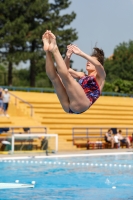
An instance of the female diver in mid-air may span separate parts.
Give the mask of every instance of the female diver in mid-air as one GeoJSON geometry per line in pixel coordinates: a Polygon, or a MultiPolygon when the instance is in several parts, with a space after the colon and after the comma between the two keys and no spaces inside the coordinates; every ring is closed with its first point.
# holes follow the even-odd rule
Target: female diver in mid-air
{"type": "Polygon", "coordinates": [[[91,56],[86,54],[82,51],[75,45],[71,44],[67,46],[67,52],[64,61],[59,51],[58,47],[56,43],[56,38],[54,34],[50,31],[48,30],[43,34],[42,38],[44,45],[43,49],[46,53],[46,72],[53,85],[60,102],[65,112],[70,113],[79,114],[85,112],[98,98],[99,97],[103,87],[106,75],[103,67],[104,57],[104,51],[98,48],[94,48],[94,51],[91,56]],[[70,58],[73,53],[78,55],[82,57],[87,60],[86,69],[89,73],[87,75],[82,72],[78,72],[73,70],[74,69],[69,68],[70,62],[70,58]],[[53,54],[57,67],[55,68],[51,53],[53,54]],[[78,83],[76,80],[74,79],[78,79],[78,83]]]}

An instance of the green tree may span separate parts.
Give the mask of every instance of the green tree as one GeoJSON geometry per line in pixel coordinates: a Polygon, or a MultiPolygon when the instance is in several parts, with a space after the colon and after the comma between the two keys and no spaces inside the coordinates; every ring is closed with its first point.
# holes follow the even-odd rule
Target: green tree
{"type": "Polygon", "coordinates": [[[27,69],[18,69],[14,67],[13,68],[13,75],[12,73],[13,80],[12,81],[14,86],[29,86],[29,70],[27,69]]]}
{"type": "Polygon", "coordinates": [[[114,50],[113,56],[112,57],[105,60],[105,69],[107,76],[107,81],[112,82],[118,79],[124,80],[131,81],[133,80],[132,76],[133,74],[133,40],[132,42],[131,40],[127,43],[124,42],[119,44],[114,50]]]}
{"type": "Polygon", "coordinates": [[[77,39],[77,35],[76,30],[70,27],[70,23],[75,19],[76,15],[73,11],[69,14],[61,14],[61,11],[68,8],[72,2],[68,0],[55,0],[53,4],[46,0],[0,0],[0,54],[3,60],[6,60],[8,63],[8,85],[12,85],[12,77],[13,63],[17,64],[21,61],[25,62],[30,59],[30,86],[35,86],[35,79],[38,73],[44,71],[45,61],[45,55],[42,49],[42,42],[41,38],[45,30],[51,30],[58,36],[57,41],[59,45],[59,48],[63,56],[65,53],[67,44],[71,43],[77,39]]]}
{"type": "Polygon", "coordinates": [[[7,78],[6,77],[7,73],[7,69],[6,65],[3,64],[3,66],[1,63],[0,68],[0,85],[6,85],[7,83],[7,78]]]}

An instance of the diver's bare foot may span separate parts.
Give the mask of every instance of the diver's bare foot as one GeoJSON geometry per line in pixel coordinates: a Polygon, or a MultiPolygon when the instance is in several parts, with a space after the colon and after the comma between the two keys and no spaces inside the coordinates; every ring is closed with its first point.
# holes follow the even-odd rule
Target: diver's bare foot
{"type": "Polygon", "coordinates": [[[49,49],[48,50],[52,52],[53,54],[54,52],[57,48],[58,48],[56,42],[56,38],[54,34],[50,31],[49,32],[49,38],[50,42],[49,49]]]}
{"type": "Polygon", "coordinates": [[[43,47],[44,51],[48,51],[49,49],[49,34],[47,30],[43,35],[42,38],[44,46],[43,47]]]}

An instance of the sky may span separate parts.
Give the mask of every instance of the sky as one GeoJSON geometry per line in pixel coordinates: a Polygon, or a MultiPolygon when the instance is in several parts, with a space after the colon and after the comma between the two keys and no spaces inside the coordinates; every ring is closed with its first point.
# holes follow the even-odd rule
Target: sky
{"type": "MultiPolygon", "coordinates": [[[[74,42],[81,50],[88,54],[91,54],[93,48],[97,43],[97,47],[102,48],[105,53],[105,57],[108,57],[112,55],[115,48],[121,43],[125,42],[129,42],[129,40],[133,40],[133,0],[71,0],[72,3],[66,11],[67,13],[71,13],[72,10],[77,14],[76,18],[71,24],[72,27],[75,28],[78,33],[78,40],[74,42]]],[[[79,69],[85,69],[86,60],[76,55],[72,55],[72,60],[74,61],[73,68],[79,69]]]]}
{"type": "MultiPolygon", "coordinates": [[[[129,42],[129,40],[133,40],[133,0],[69,0],[72,2],[68,9],[64,9],[63,13],[69,13],[69,14],[73,11],[77,14],[76,19],[69,25],[73,28],[75,28],[78,34],[78,39],[74,43],[83,51],[88,54],[91,54],[94,46],[97,44],[97,47],[101,48],[104,50],[106,58],[112,55],[115,48],[121,43],[125,42],[129,42]]],[[[76,55],[72,55],[72,59],[74,62],[72,68],[79,70],[84,69],[85,70],[86,60],[76,55]]],[[[55,0],[50,0],[51,2],[55,0]]]]}

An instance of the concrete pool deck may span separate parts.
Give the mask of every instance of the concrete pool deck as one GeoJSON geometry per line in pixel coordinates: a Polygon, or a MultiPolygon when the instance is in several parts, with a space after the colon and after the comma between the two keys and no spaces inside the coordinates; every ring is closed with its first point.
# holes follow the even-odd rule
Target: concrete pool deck
{"type": "Polygon", "coordinates": [[[20,153],[9,154],[5,153],[0,154],[0,159],[6,159],[21,158],[19,157],[24,158],[31,158],[36,157],[34,158],[41,157],[53,157],[74,156],[74,155],[76,156],[80,155],[79,156],[85,155],[83,156],[88,155],[108,155],[125,154],[133,154],[133,149],[129,149],[123,148],[125,149],[103,149],[89,150],[85,150],[69,151],[59,151],[55,153],[48,153],[48,156],[47,156],[45,151],[43,152],[34,152],[30,153],[26,152],[20,153]]]}

